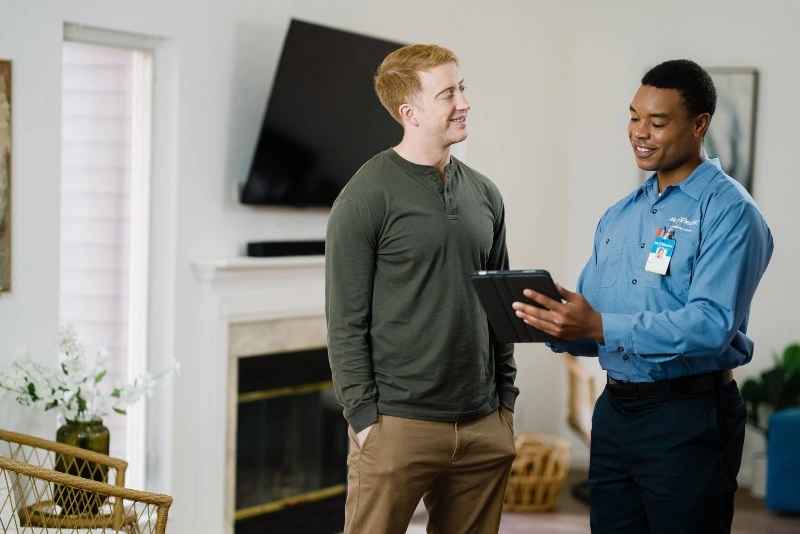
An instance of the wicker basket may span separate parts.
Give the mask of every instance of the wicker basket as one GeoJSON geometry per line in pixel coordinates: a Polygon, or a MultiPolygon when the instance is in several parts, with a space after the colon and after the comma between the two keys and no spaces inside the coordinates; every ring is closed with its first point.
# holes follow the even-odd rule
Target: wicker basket
{"type": "Polygon", "coordinates": [[[504,502],[504,510],[519,512],[541,512],[555,508],[565,481],[571,457],[571,443],[563,438],[538,434],[521,434],[515,439],[517,456],[513,463],[504,502]]]}

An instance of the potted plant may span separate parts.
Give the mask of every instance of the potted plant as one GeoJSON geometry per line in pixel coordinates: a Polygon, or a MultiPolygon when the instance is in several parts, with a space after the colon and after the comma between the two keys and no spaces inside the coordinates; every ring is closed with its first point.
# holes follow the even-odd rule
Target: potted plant
{"type": "Polygon", "coordinates": [[[792,343],[785,348],[781,357],[774,355],[775,365],[761,373],[759,377],[747,379],[742,386],[741,393],[746,405],[747,411],[748,423],[768,437],[768,427],[766,422],[769,416],[773,412],[800,405],[800,344],[792,343]]]}
{"type": "Polygon", "coordinates": [[[23,355],[6,368],[0,368],[0,396],[7,393],[13,395],[20,404],[46,410],[56,410],[66,421],[57,434],[57,441],[108,454],[108,431],[102,424],[102,419],[111,413],[126,414],[125,407],[143,398],[151,396],[157,383],[167,379],[179,370],[178,363],[158,374],[142,373],[128,384],[116,384],[110,388],[102,388],[100,384],[108,371],[108,352],[103,346],[98,349],[93,361],[85,354],[84,347],[78,341],[74,327],[68,325],[59,331],[59,361],[52,364],[45,364],[35,361],[28,355],[23,355]],[[88,430],[101,435],[96,445],[85,436],[88,430]],[[78,431],[78,438],[71,435],[78,431]]]}
{"type": "MultiPolygon", "coordinates": [[[[768,420],[771,413],[800,405],[800,344],[794,343],[787,345],[781,356],[774,355],[775,365],[761,372],[760,376],[747,379],[743,384],[740,391],[747,409],[747,420],[751,427],[757,430],[768,440],[769,435],[768,420]]],[[[751,495],[762,498],[766,495],[767,477],[767,458],[765,452],[755,453],[753,460],[753,474],[751,488],[751,495]]]]}
{"type": "MultiPolygon", "coordinates": [[[[152,394],[156,383],[165,380],[177,372],[179,368],[177,362],[170,368],[156,375],[142,373],[128,384],[116,384],[111,388],[102,388],[100,384],[108,373],[108,353],[104,347],[98,349],[93,362],[88,358],[82,345],[78,341],[74,327],[70,325],[60,330],[59,349],[59,361],[49,365],[35,361],[28,355],[23,355],[5,369],[0,368],[0,396],[10,392],[21,405],[56,411],[65,419],[56,434],[56,441],[105,454],[109,453],[110,434],[102,419],[113,412],[124,415],[128,405],[152,394]]],[[[102,499],[88,492],[55,485],[53,499],[65,514],[95,513],[102,504],[102,499]]],[[[55,470],[103,482],[106,481],[107,468],[66,455],[56,454],[55,470]]]]}

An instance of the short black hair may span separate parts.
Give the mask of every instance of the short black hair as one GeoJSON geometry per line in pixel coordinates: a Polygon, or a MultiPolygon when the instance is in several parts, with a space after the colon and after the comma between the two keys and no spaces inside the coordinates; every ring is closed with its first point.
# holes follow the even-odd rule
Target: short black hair
{"type": "Polygon", "coordinates": [[[690,115],[694,116],[704,113],[713,116],[716,108],[717,94],[713,81],[707,71],[695,62],[685,59],[679,59],[662,62],[648,71],[641,80],[642,85],[647,85],[662,89],[677,89],[681,94],[685,105],[690,115]]]}

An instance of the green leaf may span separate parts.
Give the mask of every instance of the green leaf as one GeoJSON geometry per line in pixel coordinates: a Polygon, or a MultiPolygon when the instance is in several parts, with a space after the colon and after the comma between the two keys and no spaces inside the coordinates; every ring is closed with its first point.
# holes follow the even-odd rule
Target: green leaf
{"type": "Polygon", "coordinates": [[[30,395],[32,400],[35,401],[39,399],[39,398],[36,394],[35,384],[28,382],[27,387],[28,394],[30,395]]]}
{"type": "Polygon", "coordinates": [[[775,407],[775,411],[800,405],[800,373],[794,373],[787,379],[782,391],[781,397],[779,402],[775,407]]]}
{"type": "Polygon", "coordinates": [[[58,401],[54,401],[56,400],[52,401],[45,406],[45,411],[49,410],[58,406],[58,401]]]}
{"type": "Polygon", "coordinates": [[[111,394],[112,397],[117,398],[121,398],[121,390],[117,388],[115,388],[111,394]]]}
{"type": "Polygon", "coordinates": [[[104,377],[106,375],[107,371],[103,370],[105,371],[100,372],[95,378],[95,383],[99,383],[104,377]]]}
{"type": "Polygon", "coordinates": [[[81,413],[86,411],[87,405],[87,404],[84,398],[83,398],[80,394],[76,396],[78,405],[78,412],[81,413]]]}
{"type": "Polygon", "coordinates": [[[783,394],[783,390],[786,379],[786,375],[782,367],[778,367],[762,372],[761,375],[763,383],[763,390],[764,400],[774,406],[779,404],[783,394]]]}
{"type": "Polygon", "coordinates": [[[126,411],[115,407],[113,409],[114,413],[115,412],[122,415],[126,415],[127,413],[126,411]]]}
{"type": "Polygon", "coordinates": [[[748,378],[743,384],[740,391],[741,395],[745,402],[756,403],[764,400],[762,388],[758,381],[753,378],[748,378]]]}
{"type": "Polygon", "coordinates": [[[68,370],[65,364],[63,362],[61,365],[62,370],[65,375],[69,375],[68,370]]]}
{"type": "Polygon", "coordinates": [[[782,365],[788,377],[796,373],[800,374],[800,344],[791,344],[784,349],[782,365]]]}

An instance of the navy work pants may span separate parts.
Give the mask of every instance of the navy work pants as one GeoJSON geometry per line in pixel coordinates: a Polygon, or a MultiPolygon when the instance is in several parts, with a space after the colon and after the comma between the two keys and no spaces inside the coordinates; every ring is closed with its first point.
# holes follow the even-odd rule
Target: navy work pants
{"type": "Polygon", "coordinates": [[[736,382],[706,392],[646,399],[621,399],[611,397],[607,388],[599,397],[593,414],[589,480],[591,528],[593,534],[705,534],[730,533],[733,514],[733,504],[742,454],[746,413],[736,382]]]}

